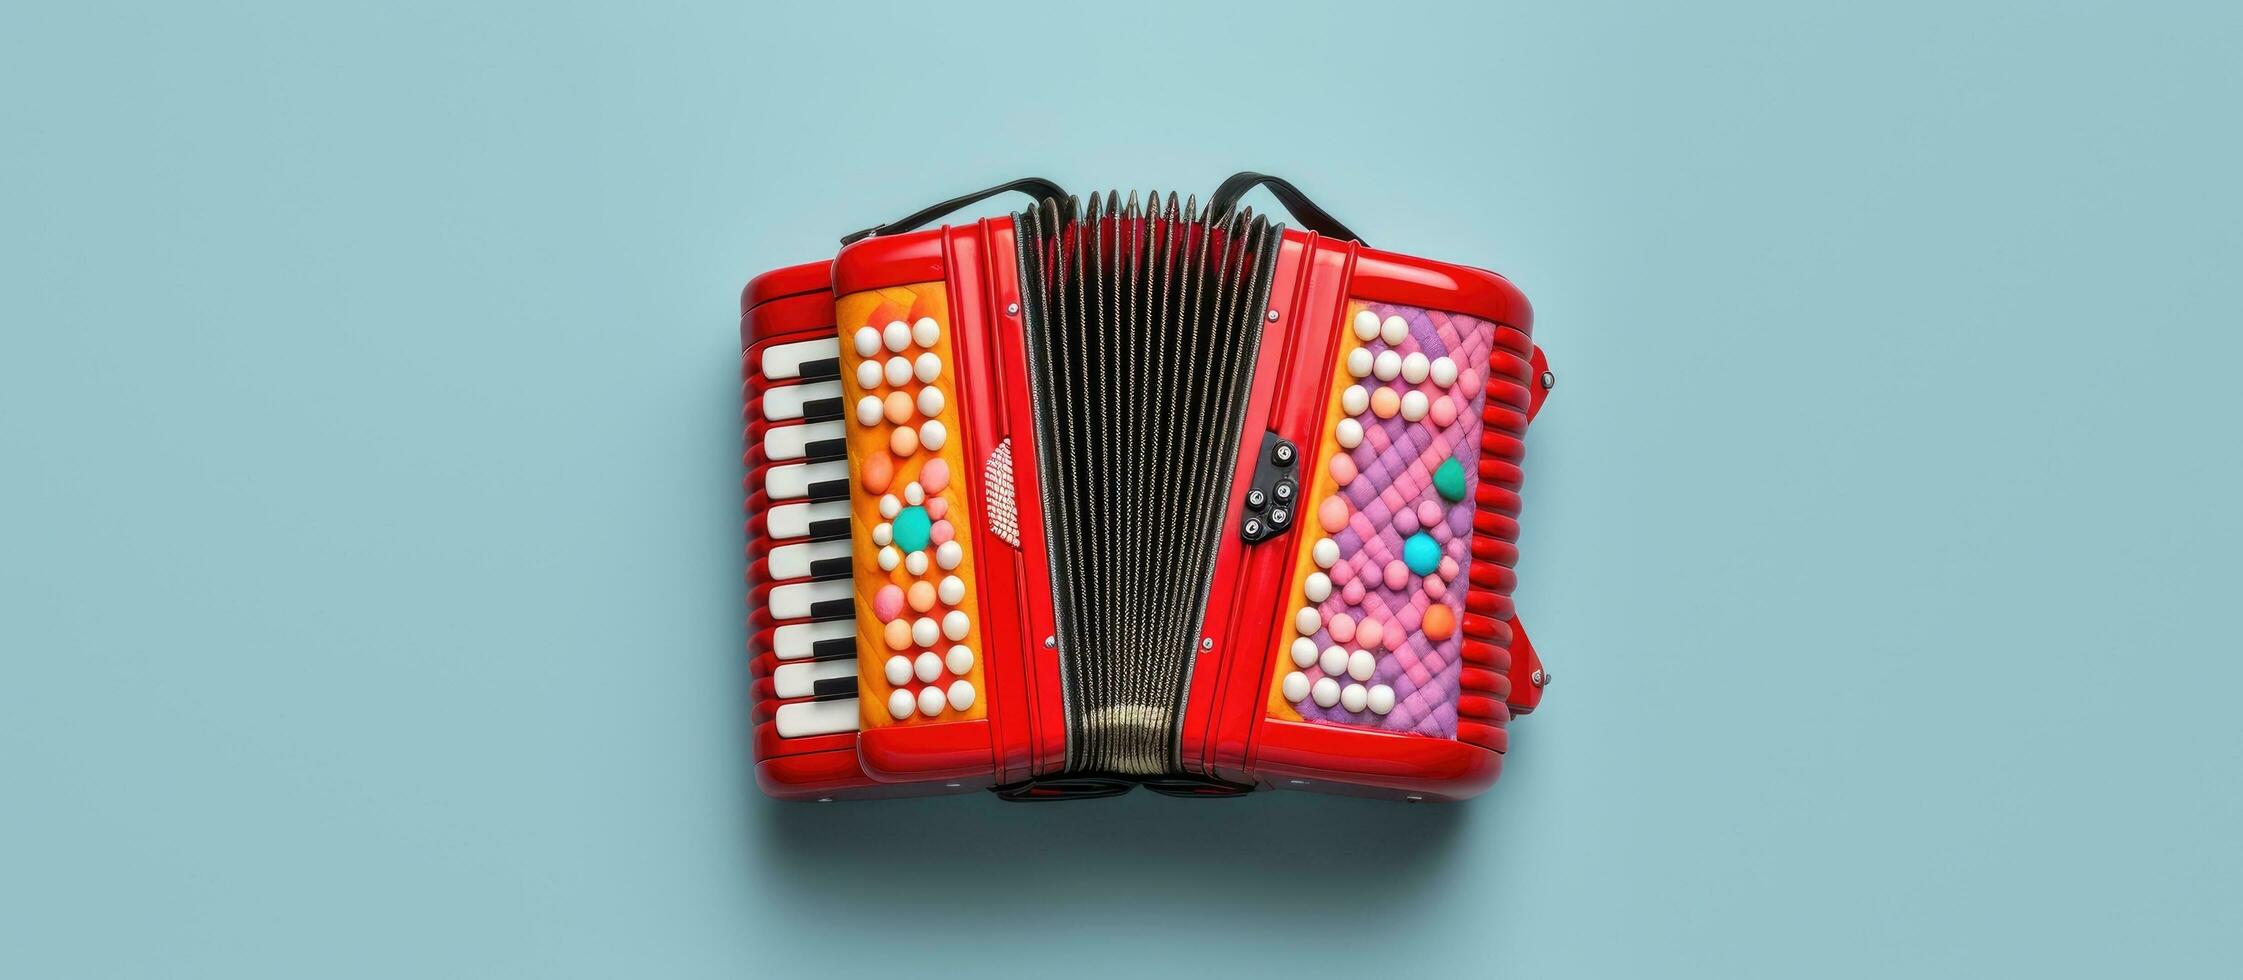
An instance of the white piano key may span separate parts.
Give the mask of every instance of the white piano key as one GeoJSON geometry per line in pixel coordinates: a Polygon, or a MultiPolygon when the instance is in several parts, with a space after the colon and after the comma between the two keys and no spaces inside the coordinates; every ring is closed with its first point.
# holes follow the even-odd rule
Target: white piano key
{"type": "Polygon", "coordinates": [[[788,699],[807,697],[812,695],[817,680],[855,676],[858,668],[854,659],[845,660],[782,664],[776,668],[773,674],[775,692],[778,697],[788,699]]]}
{"type": "Polygon", "coordinates": [[[856,698],[822,701],[797,702],[778,706],[775,717],[777,733],[781,736],[790,738],[853,731],[859,727],[859,706],[856,698]]]}
{"type": "Polygon", "coordinates": [[[771,537],[781,539],[808,537],[812,524],[835,519],[846,519],[850,517],[849,502],[843,501],[786,504],[772,507],[768,512],[767,527],[771,537]]]}
{"type": "Polygon", "coordinates": [[[768,459],[775,461],[803,459],[808,443],[842,438],[846,432],[841,420],[801,425],[775,427],[766,432],[763,443],[768,459]]]}
{"type": "Polygon", "coordinates": [[[774,587],[769,594],[769,609],[775,619],[801,619],[810,616],[813,604],[825,601],[852,598],[851,580],[801,583],[774,587]]]}
{"type": "Polygon", "coordinates": [[[800,578],[811,574],[811,564],[818,560],[849,557],[851,547],[849,539],[786,545],[772,549],[768,557],[770,572],[774,579],[800,578]]]}
{"type": "Polygon", "coordinates": [[[765,350],[761,362],[763,376],[768,379],[781,380],[798,378],[803,362],[839,357],[839,340],[829,338],[774,346],[765,350]]]}
{"type": "Polygon", "coordinates": [[[807,495],[812,484],[836,480],[846,481],[849,477],[847,460],[833,460],[819,463],[803,463],[774,466],[766,472],[765,487],[773,500],[799,499],[807,495]]]}
{"type": "Polygon", "coordinates": [[[773,651],[778,660],[789,661],[810,657],[814,651],[815,644],[821,641],[849,638],[855,636],[856,626],[854,619],[815,623],[803,623],[780,626],[773,632],[773,651]]]}
{"type": "Polygon", "coordinates": [[[804,403],[812,400],[841,397],[841,385],[839,381],[828,381],[816,383],[773,387],[766,390],[763,396],[763,410],[765,419],[769,421],[781,421],[802,418],[804,403]]]}

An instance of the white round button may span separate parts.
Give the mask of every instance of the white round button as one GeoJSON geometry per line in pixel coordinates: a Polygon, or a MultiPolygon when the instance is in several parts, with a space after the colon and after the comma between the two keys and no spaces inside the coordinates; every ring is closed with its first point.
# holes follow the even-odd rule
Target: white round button
{"type": "Polygon", "coordinates": [[[1316,663],[1318,658],[1318,651],[1313,641],[1304,635],[1293,640],[1289,648],[1292,661],[1297,666],[1304,669],[1316,663]]]}
{"type": "Polygon", "coordinates": [[[1303,607],[1296,613],[1295,622],[1296,631],[1303,636],[1312,635],[1321,627],[1322,621],[1321,616],[1315,608],[1309,607],[1303,607]]]}
{"type": "Polygon", "coordinates": [[[975,660],[973,652],[969,647],[962,645],[953,645],[945,655],[945,665],[953,675],[964,676],[972,670],[975,660]]]}
{"type": "Polygon", "coordinates": [[[893,546],[885,546],[880,549],[877,560],[882,570],[891,571],[896,568],[901,561],[901,552],[893,546]]]}
{"type": "Polygon", "coordinates": [[[1289,702],[1297,703],[1307,698],[1310,692],[1310,682],[1304,673],[1296,671],[1287,674],[1281,683],[1281,691],[1285,699],[1289,702]]]}
{"type": "Polygon", "coordinates": [[[889,697],[887,707],[892,719],[901,720],[908,717],[912,714],[915,704],[915,700],[912,694],[907,690],[899,688],[892,692],[889,697]]]}
{"type": "Polygon", "coordinates": [[[912,552],[904,558],[904,567],[910,575],[917,576],[925,574],[928,566],[927,554],[923,550],[912,552]]]}
{"type": "MultiPolygon", "coordinates": [[[[920,617],[913,622],[911,629],[911,639],[915,645],[923,647],[932,645],[938,641],[941,629],[932,618],[920,617]]],[[[936,659],[929,654],[924,662],[932,662],[936,659]]]]}
{"type": "Polygon", "coordinates": [[[1304,585],[1304,594],[1310,601],[1320,603],[1327,599],[1332,591],[1332,582],[1326,573],[1320,571],[1311,573],[1306,579],[1304,585]]]}
{"type": "Polygon", "coordinates": [[[1376,314],[1367,309],[1358,312],[1353,319],[1353,331],[1358,340],[1367,342],[1379,336],[1380,330],[1380,319],[1376,314]]]}
{"type": "Polygon", "coordinates": [[[928,386],[922,389],[917,397],[917,405],[921,414],[932,418],[940,415],[946,404],[945,397],[940,389],[932,386],[928,386]]]}
{"type": "Polygon", "coordinates": [[[878,504],[879,512],[883,518],[892,520],[899,515],[902,505],[894,494],[884,494],[878,504]]]}
{"type": "Polygon", "coordinates": [[[912,339],[920,347],[932,348],[939,339],[940,333],[939,325],[932,317],[922,317],[913,324],[912,331],[912,339]]]}
{"type": "Polygon", "coordinates": [[[1400,406],[1400,414],[1407,421],[1418,421],[1424,419],[1428,413],[1430,406],[1429,399],[1423,391],[1411,390],[1402,395],[1400,406]]]}
{"type": "Polygon", "coordinates": [[[1409,327],[1407,321],[1398,316],[1387,316],[1382,324],[1381,336],[1390,345],[1399,344],[1408,338],[1409,327]]]}
{"type": "Polygon", "coordinates": [[[1366,707],[1368,699],[1367,692],[1363,685],[1350,683],[1344,687],[1340,696],[1341,703],[1345,710],[1353,712],[1362,710],[1366,707]]]}
{"type": "Polygon", "coordinates": [[[1374,357],[1368,349],[1359,347],[1349,353],[1346,363],[1349,372],[1353,377],[1360,378],[1370,375],[1374,364],[1374,357]]]}
{"type": "Polygon", "coordinates": [[[943,577],[938,586],[938,598],[944,605],[955,606],[963,600],[965,595],[965,587],[962,579],[954,575],[943,577]]]}
{"type": "Polygon", "coordinates": [[[1444,388],[1448,387],[1456,381],[1458,374],[1458,367],[1453,359],[1444,356],[1434,359],[1431,363],[1429,370],[1429,377],[1435,384],[1444,388]]]}
{"type": "Polygon", "coordinates": [[[1376,669],[1375,657],[1368,650],[1358,649],[1349,655],[1345,666],[1349,676],[1359,681],[1368,681],[1376,669]]]}
{"type": "Polygon", "coordinates": [[[914,481],[907,484],[904,491],[904,499],[906,503],[915,506],[923,504],[925,497],[924,489],[920,483],[914,481]]]}
{"type": "Polygon", "coordinates": [[[1408,383],[1415,384],[1425,381],[1429,375],[1430,363],[1424,354],[1419,352],[1411,352],[1403,357],[1401,367],[1401,377],[1408,383]]]}
{"type": "Polygon", "coordinates": [[[1395,693],[1391,685],[1379,684],[1371,687],[1368,692],[1368,708],[1376,714],[1384,715],[1390,712],[1395,705],[1395,693]]]}
{"type": "Polygon", "coordinates": [[[1346,671],[1349,661],[1349,654],[1341,647],[1335,645],[1324,648],[1317,665],[1326,676],[1337,677],[1346,671]]]}
{"type": "Polygon", "coordinates": [[[1321,568],[1329,569],[1335,565],[1340,557],[1339,548],[1335,540],[1331,538],[1324,538],[1316,542],[1312,547],[1312,559],[1321,568]]]}
{"type": "Polygon", "coordinates": [[[1335,429],[1335,439],[1342,448],[1353,449],[1360,445],[1363,437],[1363,427],[1358,419],[1350,417],[1341,419],[1335,429]]]}
{"type": "Polygon", "coordinates": [[[882,379],[882,365],[875,359],[866,359],[859,362],[856,371],[857,381],[860,387],[869,390],[880,386],[882,379]]]}
{"type": "Polygon", "coordinates": [[[1344,411],[1350,416],[1359,415],[1369,409],[1370,397],[1368,389],[1359,384],[1351,386],[1343,391],[1341,404],[1344,411]]]}
{"type": "Polygon", "coordinates": [[[853,339],[855,350],[860,357],[870,357],[878,353],[881,345],[881,332],[868,325],[855,332],[853,339]]]}
{"type": "Polygon", "coordinates": [[[911,379],[911,365],[908,359],[900,356],[887,358],[885,365],[885,378],[889,385],[896,386],[903,385],[911,379]]]}
{"type": "Polygon", "coordinates": [[[971,624],[969,616],[963,610],[952,610],[945,614],[942,623],[942,631],[944,636],[953,641],[963,640],[969,633],[971,624]]]}
{"type": "Polygon", "coordinates": [[[976,693],[974,686],[963,678],[953,682],[948,689],[948,701],[953,710],[964,711],[972,707],[975,701],[976,693]]]}
{"type": "Polygon", "coordinates": [[[1330,677],[1325,677],[1317,680],[1312,687],[1312,697],[1317,705],[1328,708],[1338,703],[1340,695],[1340,686],[1337,681],[1330,677]]]}
{"type": "Polygon", "coordinates": [[[891,351],[900,353],[909,346],[911,339],[910,329],[901,321],[893,321],[884,328],[883,337],[886,347],[891,351]]]}
{"type": "Polygon", "coordinates": [[[940,676],[943,666],[942,659],[930,650],[919,654],[913,665],[913,674],[922,682],[931,683],[940,676]]]}
{"type": "Polygon", "coordinates": [[[892,543],[893,533],[891,524],[883,523],[874,526],[871,535],[874,542],[877,546],[886,546],[892,543]]]}
{"type": "Polygon", "coordinates": [[[921,354],[917,359],[914,368],[915,377],[923,383],[932,383],[940,376],[942,363],[939,357],[931,352],[921,354]]]}
{"type": "Polygon", "coordinates": [[[962,547],[956,540],[941,543],[936,552],[936,563],[945,570],[954,570],[962,563],[963,557],[962,547]]]}
{"type": "Polygon", "coordinates": [[[861,426],[876,426],[881,421],[883,414],[883,402],[878,396],[867,395],[860,399],[856,407],[856,417],[861,426]]]}
{"type": "Polygon", "coordinates": [[[886,662],[884,668],[885,677],[891,686],[900,686],[908,682],[913,674],[913,668],[911,660],[899,654],[890,657],[886,662]]]}
{"type": "Polygon", "coordinates": [[[940,714],[945,704],[945,693],[941,688],[934,686],[921,688],[918,698],[919,711],[923,716],[931,718],[940,714]]]}
{"type": "Polygon", "coordinates": [[[940,451],[947,442],[947,427],[938,420],[930,420],[920,425],[920,444],[930,451],[940,451]]]}
{"type": "Polygon", "coordinates": [[[1391,381],[1399,375],[1401,367],[1401,356],[1392,350],[1381,351],[1375,358],[1372,373],[1379,381],[1391,381]]]}

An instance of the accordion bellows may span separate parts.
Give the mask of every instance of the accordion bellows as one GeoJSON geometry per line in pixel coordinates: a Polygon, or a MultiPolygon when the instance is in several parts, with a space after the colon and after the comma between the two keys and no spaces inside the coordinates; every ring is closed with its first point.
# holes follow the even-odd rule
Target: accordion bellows
{"type": "Polygon", "coordinates": [[[1022,801],[1108,795],[1141,785],[1171,795],[1226,796],[1263,788],[1302,788],[1416,800],[1467,798],[1495,781],[1512,716],[1533,710],[1546,677],[1511,609],[1524,433],[1549,384],[1523,295],[1495,273],[1376,251],[1341,236],[1292,229],[1229,205],[1112,194],[1083,201],[1054,195],[1013,216],[855,240],[834,259],[760,275],[742,294],[750,626],[758,784],[778,798],[827,800],[983,790],[1022,801]]]}

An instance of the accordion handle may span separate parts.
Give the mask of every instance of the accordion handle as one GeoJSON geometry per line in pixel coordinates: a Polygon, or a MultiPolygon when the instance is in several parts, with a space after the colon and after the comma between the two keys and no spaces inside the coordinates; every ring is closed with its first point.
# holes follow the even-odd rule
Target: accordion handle
{"type": "Polygon", "coordinates": [[[1242,197],[1256,186],[1266,186],[1272,194],[1302,226],[1323,236],[1362,243],[1360,237],[1329,213],[1312,201],[1290,181],[1274,176],[1248,171],[1234,174],[1218,187],[1210,201],[1213,212],[1221,214],[1233,209],[1242,197]]]}
{"type": "Polygon", "coordinates": [[[895,221],[863,229],[843,236],[839,241],[844,247],[869,237],[908,231],[951,212],[1008,191],[1020,191],[1038,199],[1066,199],[1066,192],[1052,181],[1035,177],[1024,177],[946,200],[929,206],[895,221]]]}

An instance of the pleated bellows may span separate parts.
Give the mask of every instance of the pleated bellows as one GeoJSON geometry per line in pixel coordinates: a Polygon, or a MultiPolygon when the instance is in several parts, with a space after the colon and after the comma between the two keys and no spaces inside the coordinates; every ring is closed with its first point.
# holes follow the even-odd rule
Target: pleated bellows
{"type": "Polygon", "coordinates": [[[1119,197],[1050,200],[1016,217],[1037,462],[1053,581],[1070,772],[1146,776],[1181,773],[1176,735],[1200,636],[1282,227],[1246,211],[1218,214],[1153,194],[1142,207],[1133,192],[1125,208],[1119,197]]]}

